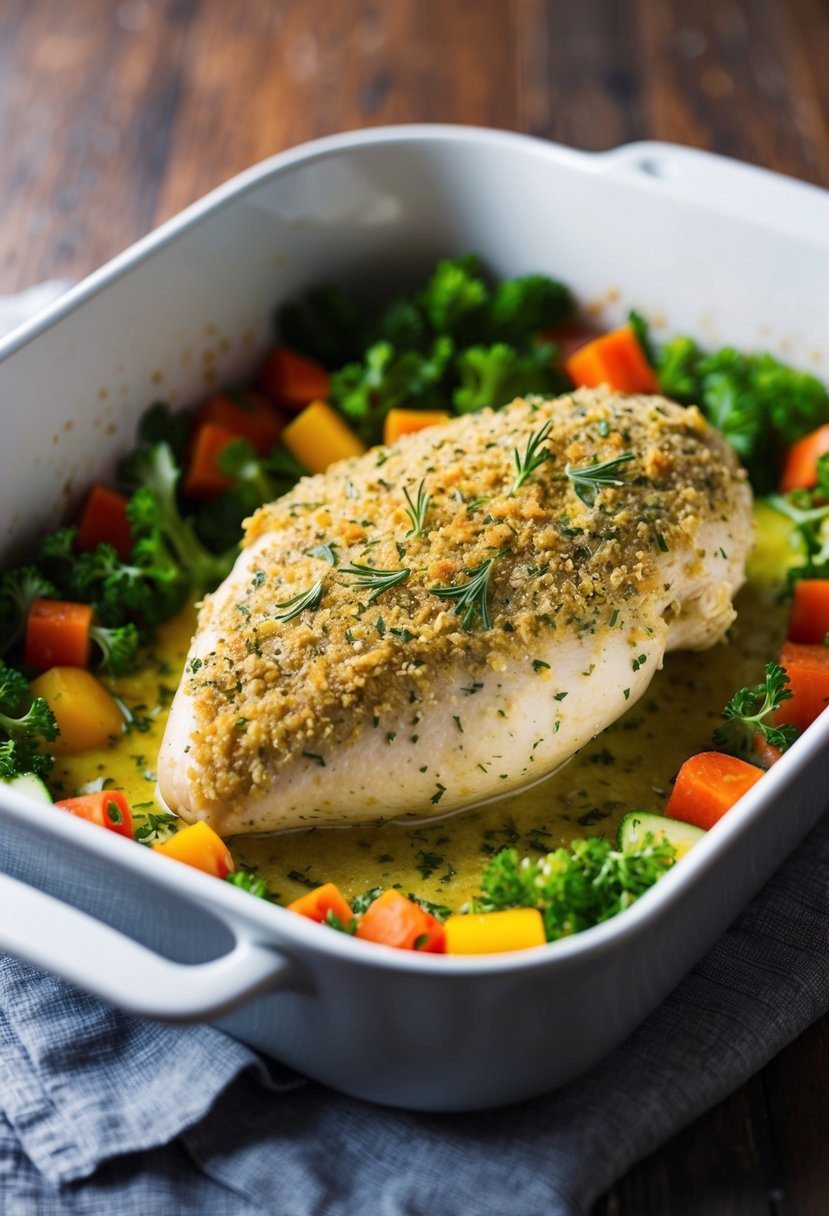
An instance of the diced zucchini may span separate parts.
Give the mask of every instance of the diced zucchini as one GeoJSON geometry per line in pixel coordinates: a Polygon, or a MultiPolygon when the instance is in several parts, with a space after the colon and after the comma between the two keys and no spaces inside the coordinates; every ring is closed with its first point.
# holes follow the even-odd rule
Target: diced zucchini
{"type": "Polygon", "coordinates": [[[762,586],[777,588],[785,579],[787,570],[795,563],[803,560],[803,552],[798,546],[797,535],[790,519],[761,500],[754,505],[753,517],[755,528],[754,544],[747,561],[747,573],[749,580],[762,586]]]}
{"type": "Polygon", "coordinates": [[[52,798],[47,787],[43,781],[34,774],[29,773],[20,775],[9,780],[0,780],[0,784],[14,790],[16,792],[42,802],[52,803],[52,798]]]}
{"type": "Polygon", "coordinates": [[[646,835],[651,834],[655,842],[666,840],[676,848],[677,860],[685,855],[705,834],[703,830],[693,825],[668,817],[644,811],[632,811],[623,818],[619,826],[618,835],[619,849],[634,848],[643,845],[646,835]]]}

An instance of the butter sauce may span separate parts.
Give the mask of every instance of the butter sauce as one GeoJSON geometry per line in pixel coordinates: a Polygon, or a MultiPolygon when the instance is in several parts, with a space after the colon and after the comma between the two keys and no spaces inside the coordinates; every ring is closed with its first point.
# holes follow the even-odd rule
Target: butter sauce
{"type": "MultiPolygon", "coordinates": [[[[739,686],[756,683],[784,635],[787,607],[778,603],[775,574],[777,544],[767,553],[761,544],[751,569],[752,578],[737,598],[738,617],[730,632],[728,643],[705,653],[670,653],[642,699],[549,779],[535,787],[481,808],[426,822],[298,831],[278,835],[238,837],[230,843],[237,867],[256,871],[265,879],[274,898],[283,904],[324,881],[335,881],[348,900],[373,887],[395,887],[455,910],[475,893],[485,858],[505,845],[514,845],[521,854],[537,856],[583,835],[614,835],[621,817],[632,808],[662,811],[678,768],[690,754],[708,749],[722,707],[739,686]]],[[[171,698],[185,661],[194,621],[192,609],[159,628],[155,644],[137,674],[111,682],[132,717],[123,736],[110,748],[58,759],[51,782],[56,797],[73,795],[89,783],[104,780],[127,795],[138,822],[161,809],[155,794],[155,764],[171,698]]]]}

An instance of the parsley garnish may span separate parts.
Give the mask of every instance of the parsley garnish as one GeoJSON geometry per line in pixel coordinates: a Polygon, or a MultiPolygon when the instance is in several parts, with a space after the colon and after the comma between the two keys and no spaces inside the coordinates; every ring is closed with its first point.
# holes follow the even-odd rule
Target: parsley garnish
{"type": "Polygon", "coordinates": [[[473,912],[488,912],[520,907],[534,907],[540,909],[548,941],[555,940],[609,919],[632,903],[667,872],[677,855],[674,847],[666,842],[656,842],[650,834],[634,848],[615,849],[608,840],[598,837],[573,841],[568,849],[560,848],[535,861],[525,859],[522,863],[515,848],[504,848],[486,864],[481,883],[481,895],[473,901],[473,912]]]}
{"type": "Polygon", "coordinates": [[[756,687],[739,689],[721,712],[725,722],[714,731],[713,744],[720,750],[741,758],[750,760],[754,754],[756,737],[758,732],[767,743],[785,752],[798,736],[798,730],[792,725],[774,726],[765,720],[785,701],[792,697],[788,674],[783,667],[771,661],[765,668],[765,679],[756,687]]]}
{"type": "Polygon", "coordinates": [[[135,826],[134,831],[135,839],[141,843],[147,845],[171,835],[175,831],[176,817],[168,812],[154,813],[150,812],[144,822],[135,826]]]}
{"type": "Polygon", "coordinates": [[[263,878],[249,871],[239,870],[226,875],[225,880],[240,889],[260,899],[269,899],[269,894],[267,884],[263,878]]]}

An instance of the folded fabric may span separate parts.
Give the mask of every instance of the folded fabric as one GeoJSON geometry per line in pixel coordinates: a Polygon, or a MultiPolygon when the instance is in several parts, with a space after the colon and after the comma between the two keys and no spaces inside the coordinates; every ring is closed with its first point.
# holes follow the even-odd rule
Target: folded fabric
{"type": "Polygon", "coordinates": [[[466,1115],[422,1115],[377,1108],[302,1081],[211,1027],[173,1028],[129,1018],[11,958],[0,963],[0,1189],[3,1215],[155,1216],[249,1214],[287,1216],[560,1216],[588,1213],[595,1198],[633,1163],[745,1080],[829,1007],[829,821],[823,821],[708,955],[631,1038],[591,1072],[553,1094],[512,1108],[466,1115]]]}

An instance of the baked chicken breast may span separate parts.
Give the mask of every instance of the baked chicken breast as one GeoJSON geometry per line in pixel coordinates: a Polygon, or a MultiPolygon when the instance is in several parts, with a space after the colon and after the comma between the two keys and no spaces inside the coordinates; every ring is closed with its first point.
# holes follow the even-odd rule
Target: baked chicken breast
{"type": "Polygon", "coordinates": [[[698,412],[655,396],[621,396],[602,390],[582,390],[554,399],[520,399],[502,410],[458,418],[303,479],[291,492],[248,519],[243,550],[227,580],[203,603],[184,677],[174,701],[159,760],[159,791],[167,804],[187,820],[205,819],[223,835],[441,814],[506,794],[549,773],[633,704],[645,690],[667,649],[706,649],[721,639],[733,618],[732,597],[742,582],[752,534],[749,482],[725,441],[698,412]]]}

